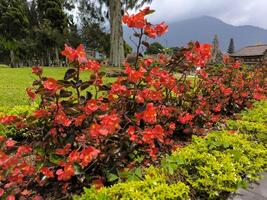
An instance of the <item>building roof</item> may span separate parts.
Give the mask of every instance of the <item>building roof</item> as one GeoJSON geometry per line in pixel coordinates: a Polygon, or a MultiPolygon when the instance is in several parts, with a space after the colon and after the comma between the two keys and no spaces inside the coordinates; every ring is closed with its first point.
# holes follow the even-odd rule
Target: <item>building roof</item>
{"type": "Polygon", "coordinates": [[[263,44],[259,45],[256,45],[244,47],[239,50],[236,52],[232,54],[230,55],[234,57],[251,56],[260,56],[264,55],[265,51],[266,53],[267,48],[267,44],[263,44]]]}

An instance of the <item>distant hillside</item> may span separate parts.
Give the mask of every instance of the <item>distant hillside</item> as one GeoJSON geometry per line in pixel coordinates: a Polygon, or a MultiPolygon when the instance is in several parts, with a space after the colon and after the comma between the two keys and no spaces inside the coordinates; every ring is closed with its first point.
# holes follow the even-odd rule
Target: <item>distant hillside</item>
{"type": "MultiPolygon", "coordinates": [[[[235,50],[247,45],[263,43],[267,43],[267,30],[257,27],[248,25],[242,26],[235,26],[225,23],[217,18],[206,16],[202,16],[202,17],[190,19],[169,24],[169,31],[166,35],[159,39],[159,42],[165,46],[171,47],[180,46],[186,45],[190,40],[197,40],[203,43],[211,43],[215,34],[219,36],[220,48],[226,52],[229,44],[230,38],[234,38],[235,46],[235,50]]],[[[132,42],[128,39],[131,34],[131,30],[125,27],[124,30],[124,36],[127,42],[132,46],[133,46],[132,42]]]]}

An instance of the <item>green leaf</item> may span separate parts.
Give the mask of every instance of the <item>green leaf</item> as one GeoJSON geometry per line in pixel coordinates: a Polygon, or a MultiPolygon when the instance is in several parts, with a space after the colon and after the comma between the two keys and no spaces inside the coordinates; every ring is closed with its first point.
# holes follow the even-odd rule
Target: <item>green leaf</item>
{"type": "Polygon", "coordinates": [[[138,178],[142,178],[142,171],[140,167],[139,167],[137,168],[136,168],[134,173],[138,178]]]}
{"type": "Polygon", "coordinates": [[[50,154],[49,161],[54,164],[59,164],[60,161],[62,161],[62,157],[58,155],[52,154],[51,156],[50,154]]]}
{"type": "Polygon", "coordinates": [[[115,181],[116,180],[120,178],[116,175],[112,173],[108,173],[107,176],[108,181],[111,182],[115,181]]]}
{"type": "Polygon", "coordinates": [[[75,171],[75,175],[80,175],[85,173],[83,169],[82,170],[81,166],[75,163],[73,166],[74,166],[75,171]]]}

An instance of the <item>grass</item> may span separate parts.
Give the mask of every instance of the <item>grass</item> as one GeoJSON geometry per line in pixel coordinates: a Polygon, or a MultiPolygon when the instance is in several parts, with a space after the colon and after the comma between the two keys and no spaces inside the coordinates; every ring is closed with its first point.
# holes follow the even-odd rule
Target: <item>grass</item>
{"type": "MultiPolygon", "coordinates": [[[[13,107],[19,105],[30,105],[29,99],[26,93],[26,88],[31,86],[36,77],[31,71],[31,67],[17,68],[11,68],[0,66],[0,107],[4,106],[5,107],[13,107]]],[[[48,77],[52,77],[56,79],[63,79],[66,68],[54,67],[44,67],[44,75],[48,77]]],[[[80,79],[86,80],[89,76],[89,72],[83,72],[80,79]]],[[[105,78],[104,82],[111,82],[115,78],[105,78]]],[[[112,68],[104,69],[102,70],[105,71],[109,70],[112,68]]]]}
{"type": "MultiPolygon", "coordinates": [[[[16,68],[11,68],[7,66],[0,65],[0,107],[12,107],[20,105],[30,105],[29,99],[26,93],[26,88],[31,87],[32,83],[36,78],[36,77],[32,72],[30,67],[16,68]]],[[[44,76],[48,77],[52,77],[56,79],[63,79],[65,71],[68,69],[64,67],[44,67],[44,76]]],[[[82,72],[81,77],[82,80],[87,80],[89,76],[89,72],[82,72]]],[[[110,67],[106,67],[101,70],[106,72],[112,70],[118,70],[118,68],[110,67]]],[[[105,77],[104,82],[107,83],[112,82],[117,78],[111,78],[105,77]]],[[[194,81],[194,77],[188,77],[188,80],[194,81]]],[[[93,89],[91,87],[91,92],[94,93],[93,89]]]]}

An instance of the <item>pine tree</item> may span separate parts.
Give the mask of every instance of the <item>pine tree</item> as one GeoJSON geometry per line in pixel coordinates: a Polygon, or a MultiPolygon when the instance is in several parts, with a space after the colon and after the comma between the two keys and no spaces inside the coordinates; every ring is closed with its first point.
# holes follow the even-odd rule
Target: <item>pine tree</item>
{"type": "Polygon", "coordinates": [[[235,51],[234,40],[235,39],[231,38],[229,44],[228,51],[226,51],[230,54],[234,53],[235,51]]]}

